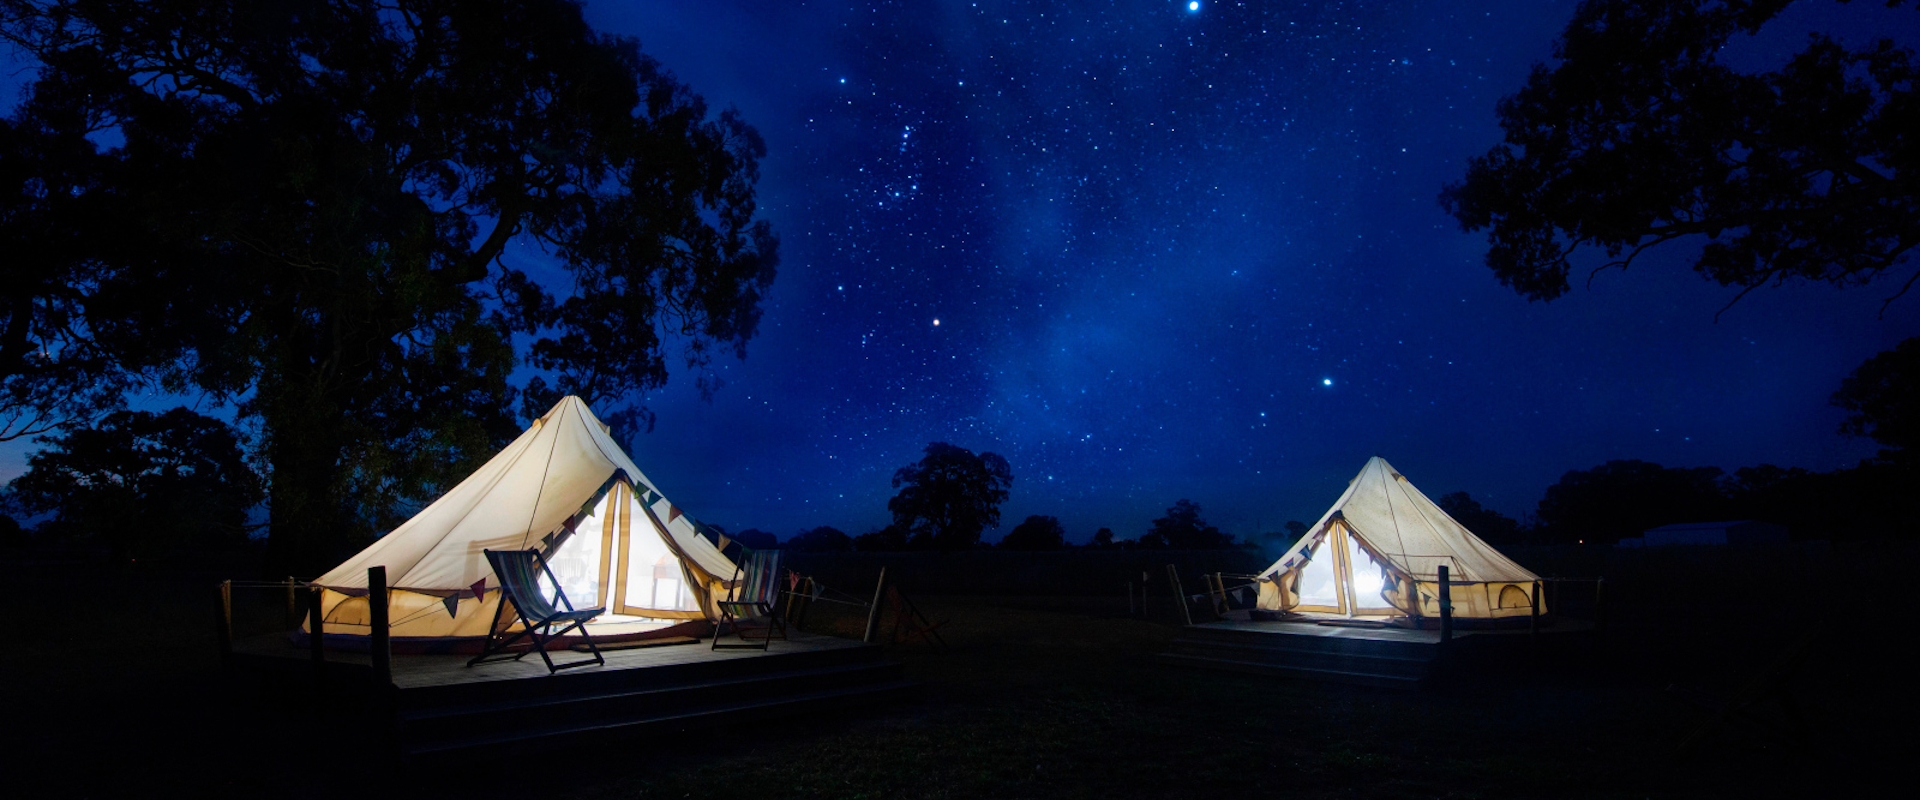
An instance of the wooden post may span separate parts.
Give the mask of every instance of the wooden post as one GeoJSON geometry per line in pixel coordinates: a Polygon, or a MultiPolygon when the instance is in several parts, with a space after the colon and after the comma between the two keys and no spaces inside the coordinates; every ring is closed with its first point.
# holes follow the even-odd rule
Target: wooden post
{"type": "Polygon", "coordinates": [[[1603,600],[1604,577],[1595,579],[1594,606],[1594,626],[1596,631],[1605,630],[1605,608],[1603,600]]]}
{"type": "Polygon", "coordinates": [[[1537,580],[1532,583],[1530,598],[1530,635],[1537,637],[1540,625],[1540,593],[1542,586],[1542,582],[1537,580]]]}
{"type": "Polygon", "coordinates": [[[876,587],[863,636],[863,642],[871,643],[875,641],[878,626],[886,580],[886,569],[883,565],[876,583],[876,587]]]}
{"type": "Polygon", "coordinates": [[[324,627],[322,605],[322,589],[310,587],[306,592],[308,604],[307,612],[309,637],[309,649],[312,678],[313,697],[316,704],[325,702],[326,692],[324,642],[324,627]]]}
{"type": "Polygon", "coordinates": [[[308,620],[310,661],[317,666],[324,663],[324,639],[322,599],[322,590],[318,588],[309,588],[307,592],[308,602],[308,620]]]}
{"type": "Polygon", "coordinates": [[[225,670],[231,670],[233,661],[232,656],[233,632],[231,614],[231,598],[232,580],[222,580],[219,585],[219,592],[217,604],[217,634],[221,667],[225,670]]]}
{"type": "Polygon", "coordinates": [[[1438,585],[1441,626],[1441,643],[1449,642],[1452,637],[1452,610],[1449,569],[1446,565],[1440,565],[1438,569],[1438,585]]]}
{"type": "Polygon", "coordinates": [[[1184,593],[1182,585],[1178,577],[1175,565],[1169,564],[1167,568],[1172,589],[1183,619],[1186,625],[1192,625],[1191,611],[1184,593]]]}
{"type": "Polygon", "coordinates": [[[817,590],[815,580],[811,577],[807,577],[804,582],[805,597],[800,609],[799,618],[794,624],[795,630],[803,630],[804,623],[810,609],[817,590]]]}
{"type": "Polygon", "coordinates": [[[299,617],[296,599],[295,579],[291,576],[287,577],[286,593],[286,623],[290,629],[298,625],[299,617]]]}
{"type": "Polygon", "coordinates": [[[384,688],[392,683],[392,671],[390,641],[389,602],[386,570],[385,566],[373,566],[368,569],[370,633],[369,639],[371,660],[376,688],[384,688]]]}

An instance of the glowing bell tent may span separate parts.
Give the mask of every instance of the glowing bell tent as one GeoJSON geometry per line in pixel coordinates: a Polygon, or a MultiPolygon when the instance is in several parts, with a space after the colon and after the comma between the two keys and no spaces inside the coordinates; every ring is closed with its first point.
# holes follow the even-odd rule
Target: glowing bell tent
{"type": "Polygon", "coordinates": [[[322,589],[323,626],[328,643],[352,647],[369,635],[368,567],[385,565],[389,589],[390,634],[395,649],[442,651],[477,649],[488,634],[502,596],[483,549],[541,549],[567,597],[577,608],[604,606],[608,612],[587,626],[594,637],[637,638],[668,634],[719,618],[714,602],[734,575],[734,564],[701,532],[701,526],[664,497],[608,434],[608,430],[578,397],[565,397],[486,464],[413,517],[311,584],[322,589]]]}
{"type": "Polygon", "coordinates": [[[1439,618],[1438,567],[1447,565],[1454,620],[1469,622],[1531,616],[1536,575],[1514,563],[1446,514],[1381,457],[1372,457],[1333,506],[1277,561],[1259,575],[1258,609],[1310,617],[1360,618],[1411,626],[1439,618]]]}

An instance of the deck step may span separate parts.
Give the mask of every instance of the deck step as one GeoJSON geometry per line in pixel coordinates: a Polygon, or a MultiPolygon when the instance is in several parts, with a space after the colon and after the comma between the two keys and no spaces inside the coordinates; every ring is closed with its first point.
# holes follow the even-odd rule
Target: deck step
{"type": "Polygon", "coordinates": [[[899,664],[880,662],[868,664],[837,665],[777,671],[666,685],[650,685],[627,689],[601,689],[571,694],[534,696],[518,695],[464,705],[404,709],[398,717],[403,736],[434,740],[486,736],[496,732],[535,728],[560,720],[570,727],[612,724],[681,712],[696,713],[702,708],[723,707],[729,704],[893,684],[903,678],[903,668],[899,664]]]}
{"type": "Polygon", "coordinates": [[[1399,675],[1417,679],[1424,677],[1431,671],[1433,660],[1430,656],[1412,655],[1391,652],[1379,653],[1333,652],[1323,650],[1275,645],[1185,641],[1175,640],[1173,654],[1269,665],[1304,670],[1324,670],[1346,673],[1399,675]]]}
{"type": "MultiPolygon", "coordinates": [[[[400,687],[402,713],[423,712],[429,709],[468,707],[509,699],[526,702],[548,699],[565,699],[602,693],[624,693],[652,688],[671,689],[806,670],[887,664],[879,646],[866,645],[664,664],[637,669],[622,668],[586,669],[547,675],[537,661],[531,662],[534,673],[530,678],[516,675],[502,680],[489,679],[436,682],[400,687]]],[[[484,671],[503,668],[485,664],[463,669],[480,672],[458,678],[488,677],[484,671]]]]}
{"type": "Polygon", "coordinates": [[[1347,670],[1297,667],[1270,663],[1176,653],[1158,655],[1159,662],[1169,665],[1241,672],[1290,678],[1392,688],[1414,688],[1421,684],[1423,678],[1405,675],[1375,673],[1347,670]]]}
{"type": "Polygon", "coordinates": [[[460,751],[511,749],[515,751],[534,746],[564,746],[573,742],[591,740],[613,735],[627,737],[665,734],[848,707],[854,701],[865,703],[895,699],[919,686],[905,679],[800,693],[782,694],[764,698],[712,703],[701,707],[609,721],[563,723],[521,727],[478,735],[410,741],[403,731],[401,749],[410,756],[423,757],[460,751]]]}

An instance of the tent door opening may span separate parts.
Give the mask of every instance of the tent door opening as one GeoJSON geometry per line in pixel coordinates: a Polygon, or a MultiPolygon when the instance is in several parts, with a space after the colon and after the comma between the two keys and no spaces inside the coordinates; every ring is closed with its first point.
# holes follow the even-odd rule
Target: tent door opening
{"type": "Polygon", "coordinates": [[[1344,616],[1391,616],[1400,612],[1382,596],[1383,590],[1391,586],[1381,565],[1362,547],[1344,523],[1329,526],[1323,541],[1310,552],[1308,562],[1300,570],[1298,578],[1299,611],[1344,616]]]}
{"type": "Polygon", "coordinates": [[[691,618],[702,615],[678,558],[665,543],[651,514],[641,507],[630,486],[617,482],[550,560],[570,601],[577,607],[603,606],[613,615],[644,618],[691,618]]]}

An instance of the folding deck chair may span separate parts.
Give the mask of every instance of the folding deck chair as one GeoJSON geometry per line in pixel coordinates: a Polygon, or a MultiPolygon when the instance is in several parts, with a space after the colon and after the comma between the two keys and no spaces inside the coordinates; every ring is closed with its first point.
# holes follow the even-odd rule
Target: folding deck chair
{"type": "Polygon", "coordinates": [[[546,651],[549,642],[583,626],[604,612],[604,608],[574,609],[538,550],[522,551],[482,550],[500,583],[504,596],[499,605],[483,652],[469,661],[467,666],[505,660],[517,660],[532,652],[538,652],[552,674],[562,669],[605,664],[604,656],[583,629],[582,637],[593,658],[556,665],[546,651]],[[509,635],[501,629],[501,617],[510,603],[522,624],[522,629],[509,635]],[[543,574],[548,578],[560,608],[546,598],[539,585],[539,577],[543,574]],[[530,646],[509,658],[504,652],[524,637],[530,646]]]}
{"type": "Polygon", "coordinates": [[[738,560],[728,599],[716,602],[722,617],[721,624],[730,626],[743,642],[739,644],[721,644],[717,629],[710,649],[768,649],[776,633],[780,639],[787,639],[785,622],[773,611],[779,597],[780,564],[782,551],[777,549],[750,550],[743,548],[742,558],[738,560]],[[760,639],[758,644],[752,643],[755,638],[760,639]]]}

